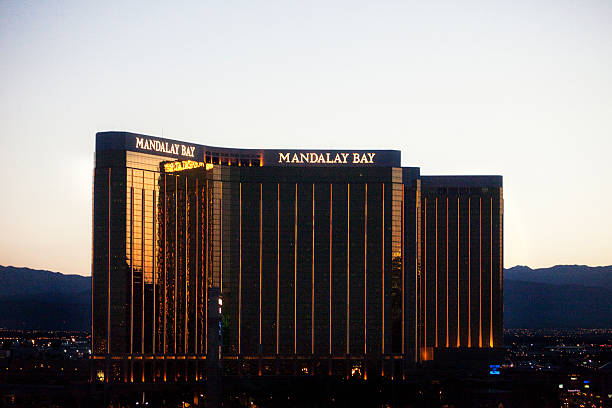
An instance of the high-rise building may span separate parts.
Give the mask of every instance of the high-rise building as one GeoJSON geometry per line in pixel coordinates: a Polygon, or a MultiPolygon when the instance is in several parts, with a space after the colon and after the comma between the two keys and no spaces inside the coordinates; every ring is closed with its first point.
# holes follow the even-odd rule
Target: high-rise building
{"type": "Polygon", "coordinates": [[[436,353],[474,349],[491,350],[502,346],[502,309],[503,205],[501,176],[421,176],[418,167],[401,168],[400,151],[324,150],[263,150],[218,148],[123,132],[97,133],[93,213],[92,318],[94,376],[109,382],[201,381],[207,377],[213,360],[225,375],[277,375],[402,376],[405,370],[436,357],[436,353]]]}

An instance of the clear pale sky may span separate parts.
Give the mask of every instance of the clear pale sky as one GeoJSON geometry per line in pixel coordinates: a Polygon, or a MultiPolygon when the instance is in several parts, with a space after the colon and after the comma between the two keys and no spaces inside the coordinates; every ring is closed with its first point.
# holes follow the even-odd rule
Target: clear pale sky
{"type": "Polygon", "coordinates": [[[501,174],[504,178],[505,216],[505,267],[521,264],[538,267],[560,264],[610,265],[612,256],[612,2],[606,1],[305,1],[201,1],[188,2],[36,1],[0,1],[0,264],[31,267],[85,275],[90,275],[92,174],[96,131],[124,130],[217,146],[267,148],[351,148],[400,149],[404,166],[420,166],[422,174],[501,174]]]}

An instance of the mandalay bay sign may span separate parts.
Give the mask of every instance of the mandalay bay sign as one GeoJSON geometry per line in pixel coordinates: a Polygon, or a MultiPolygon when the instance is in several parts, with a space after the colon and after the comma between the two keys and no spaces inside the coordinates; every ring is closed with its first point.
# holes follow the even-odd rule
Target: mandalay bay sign
{"type": "Polygon", "coordinates": [[[340,152],[336,153],[324,152],[278,152],[278,163],[287,164],[370,164],[374,164],[375,152],[340,152]]]}
{"type": "Polygon", "coordinates": [[[195,146],[191,146],[178,143],[172,143],[172,142],[136,137],[136,148],[146,150],[175,155],[185,156],[194,158],[195,150],[195,146]]]}

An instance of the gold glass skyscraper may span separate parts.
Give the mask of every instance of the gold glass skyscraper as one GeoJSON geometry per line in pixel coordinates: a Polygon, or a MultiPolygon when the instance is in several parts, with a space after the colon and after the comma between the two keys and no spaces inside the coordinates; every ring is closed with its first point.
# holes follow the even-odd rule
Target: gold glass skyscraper
{"type": "Polygon", "coordinates": [[[494,349],[502,346],[502,308],[503,205],[501,176],[421,176],[418,168],[401,168],[399,151],[256,150],[217,148],[122,132],[105,132],[96,134],[96,164],[94,181],[92,326],[95,379],[111,382],[189,382],[206,380],[210,359],[220,359],[224,375],[276,375],[403,376],[406,370],[435,357],[438,350],[494,349]]]}

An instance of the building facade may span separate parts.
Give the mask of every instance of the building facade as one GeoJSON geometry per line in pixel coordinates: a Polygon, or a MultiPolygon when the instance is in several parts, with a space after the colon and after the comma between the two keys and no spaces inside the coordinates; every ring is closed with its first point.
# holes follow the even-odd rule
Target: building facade
{"type": "Polygon", "coordinates": [[[400,151],[301,151],[216,148],[124,132],[103,132],[96,135],[93,216],[92,313],[93,378],[107,382],[189,382],[205,380],[215,368],[225,375],[310,375],[402,377],[407,370],[433,358],[440,351],[501,348],[502,342],[503,197],[501,176],[421,176],[418,168],[401,168],[400,151]]]}

